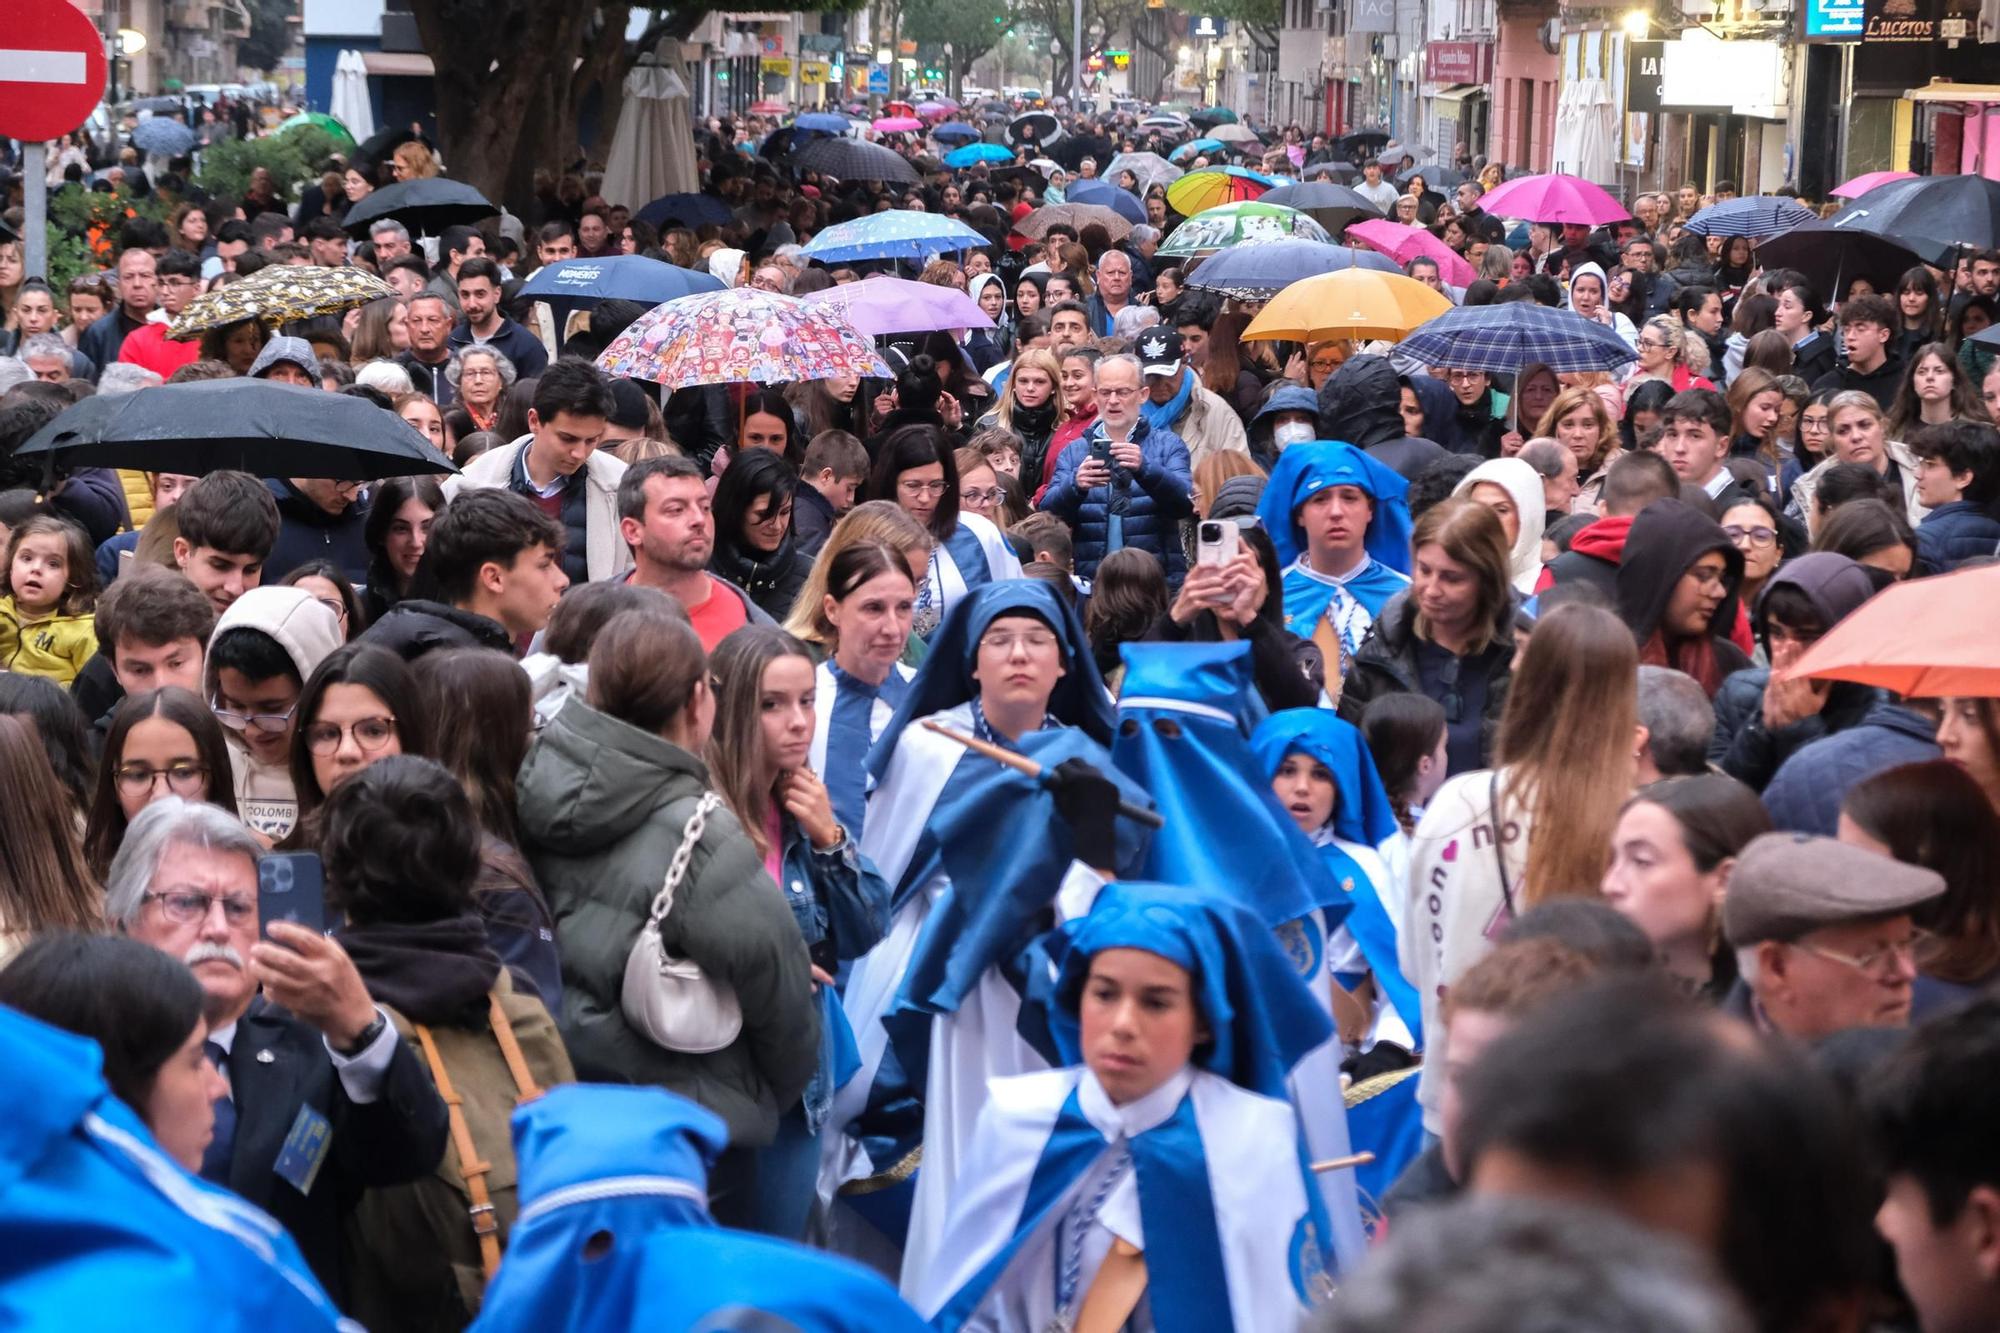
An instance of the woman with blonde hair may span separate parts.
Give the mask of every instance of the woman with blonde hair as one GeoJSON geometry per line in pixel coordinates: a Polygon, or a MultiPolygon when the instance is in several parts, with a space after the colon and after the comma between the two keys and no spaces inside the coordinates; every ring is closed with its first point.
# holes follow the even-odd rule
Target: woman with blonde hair
{"type": "Polygon", "coordinates": [[[1017,355],[996,407],[978,421],[979,428],[995,427],[1012,432],[1019,439],[1017,475],[1032,489],[1044,475],[1049,458],[1049,441],[1063,417],[1060,397],[1061,369],[1055,354],[1047,349],[1026,348],[1017,355]]]}
{"type": "Polygon", "coordinates": [[[1688,349],[1690,340],[1688,332],[1673,317],[1661,315],[1645,321],[1638,333],[1634,345],[1639,357],[1625,383],[1627,397],[1633,387],[1648,380],[1661,380],[1670,383],[1677,392],[1690,388],[1715,388],[1691,366],[1688,349]]]}
{"type": "Polygon", "coordinates": [[[1193,470],[1192,489],[1194,507],[1197,518],[1206,518],[1224,484],[1234,477],[1245,476],[1265,477],[1266,473],[1248,454],[1231,451],[1209,453],[1193,470]]]}
{"type": "Polygon", "coordinates": [[[1593,513],[1606,472],[1619,453],[1619,436],[1615,421],[1595,387],[1575,386],[1562,389],[1536,426],[1536,435],[1556,439],[1577,458],[1579,491],[1571,507],[1574,513],[1593,513]]]}
{"type": "MultiPolygon", "coordinates": [[[[829,594],[829,571],[838,555],[848,547],[869,543],[883,544],[903,561],[915,588],[926,578],[933,540],[927,529],[894,501],[877,500],[859,503],[836,523],[818,553],[783,628],[801,641],[818,660],[831,655],[840,640],[837,629],[824,605],[829,594]]],[[[901,660],[912,667],[923,660],[922,640],[911,634],[901,660]]]]}
{"type": "Polygon", "coordinates": [[[392,171],[397,181],[404,181],[437,177],[442,172],[437,158],[422,141],[412,140],[398,146],[393,152],[392,171]]]}

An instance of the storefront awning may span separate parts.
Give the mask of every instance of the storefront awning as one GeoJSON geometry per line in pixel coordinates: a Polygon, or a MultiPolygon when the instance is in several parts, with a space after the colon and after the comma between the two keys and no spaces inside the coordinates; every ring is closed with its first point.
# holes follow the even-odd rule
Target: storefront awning
{"type": "Polygon", "coordinates": [[[1922,102],[1968,103],[2000,104],[2000,84],[1962,84],[1935,80],[1924,87],[1910,90],[1905,95],[1911,100],[1922,102]]]}
{"type": "Polygon", "coordinates": [[[1470,98],[1483,96],[1488,92],[1485,84],[1460,84],[1448,86],[1433,95],[1433,100],[1438,101],[1461,102],[1470,98]]]}
{"type": "Polygon", "coordinates": [[[365,70],[369,76],[403,76],[429,78],[435,77],[434,63],[429,55],[421,53],[363,52],[363,59],[365,70]]]}

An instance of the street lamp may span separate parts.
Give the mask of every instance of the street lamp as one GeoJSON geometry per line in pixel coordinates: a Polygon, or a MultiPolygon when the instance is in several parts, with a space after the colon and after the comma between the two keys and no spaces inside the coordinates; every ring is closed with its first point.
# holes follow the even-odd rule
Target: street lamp
{"type": "Polygon", "coordinates": [[[1652,21],[1646,11],[1636,9],[1626,13],[1621,20],[1621,25],[1628,38],[1635,41],[1644,40],[1648,34],[1652,21]]]}

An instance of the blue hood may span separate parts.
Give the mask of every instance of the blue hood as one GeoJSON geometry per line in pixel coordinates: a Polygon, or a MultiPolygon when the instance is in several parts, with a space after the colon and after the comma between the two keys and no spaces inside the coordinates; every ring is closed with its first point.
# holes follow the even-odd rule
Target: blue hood
{"type": "Polygon", "coordinates": [[[1294,445],[1281,454],[1259,502],[1258,513],[1276,548],[1281,569],[1290,567],[1306,549],[1305,535],[1295,516],[1310,495],[1330,485],[1355,486],[1373,498],[1376,507],[1364,539],[1368,555],[1397,572],[1409,573],[1411,525],[1406,501],[1408,482],[1394,471],[1348,443],[1322,440],[1294,445]]]}

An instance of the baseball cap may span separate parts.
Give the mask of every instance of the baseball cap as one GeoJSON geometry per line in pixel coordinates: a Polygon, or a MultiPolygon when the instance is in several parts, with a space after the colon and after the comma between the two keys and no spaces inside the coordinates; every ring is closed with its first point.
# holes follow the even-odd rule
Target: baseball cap
{"type": "Polygon", "coordinates": [[[1725,935],[1734,948],[1769,940],[1790,941],[1825,926],[1898,914],[1945,893],[1946,883],[1937,872],[1825,837],[1781,832],[1760,835],[1745,846],[1730,877],[1722,912],[1725,935]]]}
{"type": "Polygon", "coordinates": [[[1142,333],[1135,346],[1145,375],[1175,375],[1181,370],[1183,350],[1182,338],[1177,331],[1169,329],[1150,329],[1142,333]]]}
{"type": "Polygon", "coordinates": [[[321,377],[319,362],[306,339],[290,336],[278,336],[270,339],[260,351],[251,368],[249,378],[261,378],[278,363],[289,363],[299,367],[316,380],[321,377]]]}

